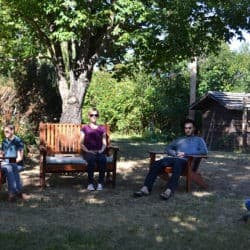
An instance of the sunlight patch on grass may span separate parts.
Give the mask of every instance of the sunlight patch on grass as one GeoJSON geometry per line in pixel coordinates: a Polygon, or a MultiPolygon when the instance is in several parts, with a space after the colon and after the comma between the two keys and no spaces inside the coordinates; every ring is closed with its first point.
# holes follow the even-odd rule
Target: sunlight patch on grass
{"type": "Polygon", "coordinates": [[[201,191],[197,192],[196,193],[195,191],[191,193],[196,197],[200,197],[198,198],[203,197],[211,196],[214,195],[210,192],[205,192],[207,191],[199,192],[201,191]]]}
{"type": "Polygon", "coordinates": [[[186,229],[192,231],[196,231],[196,228],[194,224],[189,223],[185,222],[181,222],[180,225],[186,229]]]}
{"type": "Polygon", "coordinates": [[[159,235],[157,236],[156,237],[156,241],[160,243],[163,242],[163,237],[159,235]]]}
{"type": "Polygon", "coordinates": [[[105,203],[105,200],[101,200],[100,198],[91,197],[87,197],[86,199],[85,197],[85,203],[92,204],[100,204],[98,205],[103,204],[105,203]]]}
{"type": "Polygon", "coordinates": [[[177,216],[175,216],[169,219],[173,222],[186,229],[184,230],[188,230],[193,231],[197,230],[195,223],[197,222],[197,218],[193,217],[188,217],[186,221],[182,221],[184,220],[177,216]]]}
{"type": "Polygon", "coordinates": [[[18,228],[20,232],[24,233],[28,233],[30,231],[28,229],[23,226],[21,226],[18,228]]]}

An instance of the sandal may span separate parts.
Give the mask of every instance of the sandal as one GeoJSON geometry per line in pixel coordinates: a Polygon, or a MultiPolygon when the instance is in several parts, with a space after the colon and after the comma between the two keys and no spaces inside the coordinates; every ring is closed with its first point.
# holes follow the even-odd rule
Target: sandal
{"type": "Polygon", "coordinates": [[[168,192],[164,192],[160,194],[160,198],[164,200],[168,200],[172,195],[172,191],[168,192]]]}

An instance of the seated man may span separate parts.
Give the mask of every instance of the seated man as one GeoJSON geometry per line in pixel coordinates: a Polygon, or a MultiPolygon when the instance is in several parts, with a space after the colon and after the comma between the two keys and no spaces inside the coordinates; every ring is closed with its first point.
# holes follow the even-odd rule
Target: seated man
{"type": "Polygon", "coordinates": [[[153,185],[158,175],[167,165],[173,167],[173,172],[171,177],[168,182],[166,190],[159,196],[163,199],[168,200],[173,194],[177,188],[179,179],[184,167],[186,166],[188,157],[190,155],[206,155],[208,152],[205,142],[202,138],[194,135],[195,127],[194,121],[188,118],[184,123],[185,137],[182,137],[175,140],[167,146],[165,151],[170,157],[166,157],[157,161],[155,161],[153,165],[150,169],[147,175],[143,187],[139,191],[134,193],[134,197],[141,197],[149,194],[152,190],[153,185]]]}
{"type": "Polygon", "coordinates": [[[6,138],[3,140],[2,145],[1,155],[5,156],[6,157],[12,157],[16,158],[16,163],[9,163],[8,159],[4,160],[1,167],[3,174],[6,176],[8,185],[8,190],[9,196],[7,200],[12,201],[16,198],[20,198],[24,199],[24,195],[22,193],[22,185],[19,172],[23,169],[23,165],[24,147],[23,141],[17,136],[15,134],[14,135],[15,131],[14,125],[10,124],[4,127],[4,133],[6,138]]]}

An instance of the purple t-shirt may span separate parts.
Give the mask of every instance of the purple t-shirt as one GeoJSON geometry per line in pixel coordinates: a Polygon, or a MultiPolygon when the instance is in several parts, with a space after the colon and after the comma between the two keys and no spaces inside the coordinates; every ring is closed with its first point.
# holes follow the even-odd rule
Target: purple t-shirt
{"type": "Polygon", "coordinates": [[[84,139],[84,144],[88,150],[100,150],[102,147],[102,142],[103,134],[106,133],[105,126],[98,126],[97,129],[94,129],[89,126],[89,125],[85,125],[81,128],[81,132],[83,132],[85,136],[84,139]]]}

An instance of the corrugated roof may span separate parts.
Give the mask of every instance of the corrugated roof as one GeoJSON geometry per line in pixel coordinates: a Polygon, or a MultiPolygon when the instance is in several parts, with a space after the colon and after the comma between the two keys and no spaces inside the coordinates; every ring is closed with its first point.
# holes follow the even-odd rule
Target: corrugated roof
{"type": "Polygon", "coordinates": [[[243,98],[246,97],[246,105],[249,109],[250,107],[250,93],[240,93],[226,92],[214,91],[210,91],[205,95],[198,101],[190,105],[190,109],[197,110],[202,110],[206,107],[208,107],[210,103],[212,103],[216,102],[222,106],[228,109],[233,110],[242,110],[243,106],[243,98]]]}

